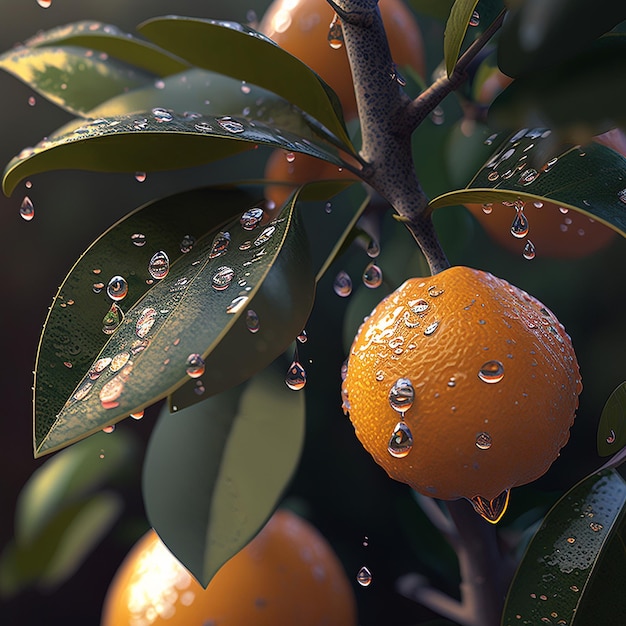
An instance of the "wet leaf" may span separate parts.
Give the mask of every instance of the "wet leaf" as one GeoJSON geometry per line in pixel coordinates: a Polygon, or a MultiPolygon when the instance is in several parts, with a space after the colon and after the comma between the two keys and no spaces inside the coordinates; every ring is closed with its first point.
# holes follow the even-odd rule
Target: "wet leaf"
{"type": "Polygon", "coordinates": [[[603,409],[600,419],[597,436],[597,445],[598,453],[602,456],[610,456],[618,452],[626,446],[626,381],[617,387],[610,395],[603,409]]]}
{"type": "Polygon", "coordinates": [[[18,543],[27,544],[32,543],[57,514],[66,506],[82,499],[89,493],[108,482],[124,468],[128,469],[128,464],[136,450],[134,442],[127,433],[119,433],[114,437],[99,433],[64,450],[47,461],[35,471],[21,490],[17,503],[15,517],[15,533],[18,543]]]}
{"type": "Polygon", "coordinates": [[[277,94],[296,105],[323,124],[341,141],[348,152],[353,152],[343,121],[340,102],[330,87],[314,72],[295,57],[283,50],[262,34],[238,23],[173,16],[151,19],[139,26],[140,33],[163,47],[197,66],[224,74],[243,81],[256,84],[277,94]]]}
{"type": "Polygon", "coordinates": [[[116,422],[175,391],[191,378],[207,375],[203,385],[213,393],[237,383],[267,365],[300,332],[310,312],[313,296],[313,278],[306,239],[292,204],[270,222],[245,231],[237,217],[233,222],[224,218],[258,207],[244,192],[206,189],[172,196],[139,209],[110,229],[82,256],[61,287],[50,310],[38,353],[35,395],[35,456],[56,450],[116,422]],[[261,322],[264,332],[244,334],[248,309],[283,296],[286,300],[277,305],[261,322]],[[210,355],[231,332],[248,340],[241,354],[216,352],[223,360],[215,363],[210,355]],[[106,296],[106,286],[113,277],[117,292],[124,291],[119,276],[126,280],[128,294],[116,303],[106,296]],[[164,261],[163,252],[169,259],[169,270],[163,279],[164,261]],[[93,294],[94,283],[105,288],[98,294],[93,294]],[[198,358],[206,360],[204,373],[198,358]],[[146,241],[140,248],[132,242],[146,241]],[[196,362],[192,371],[192,354],[196,362]]]}
{"type": "Polygon", "coordinates": [[[246,383],[175,414],[163,413],[152,434],[146,455],[143,476],[143,490],[145,507],[150,522],[166,545],[205,587],[219,568],[253,538],[270,516],[297,466],[304,440],[304,394],[289,390],[284,382],[284,372],[268,368],[246,383]]]}
{"type": "Polygon", "coordinates": [[[499,147],[465,189],[444,193],[430,202],[431,209],[447,206],[474,203],[493,203],[493,210],[498,210],[498,204],[504,202],[551,202],[563,208],[575,210],[607,225],[623,235],[626,231],[626,158],[603,145],[593,142],[585,146],[559,150],[551,140],[551,132],[545,129],[523,129],[501,142],[501,138],[492,141],[499,147]]]}
{"type": "Polygon", "coordinates": [[[63,47],[29,48],[25,47],[16,48],[0,56],[0,68],[10,73],[58,106],[75,115],[81,115],[102,102],[127,90],[152,82],[156,76],[111,58],[103,59],[97,54],[86,56],[85,48],[63,47]]]}
{"type": "Polygon", "coordinates": [[[513,128],[527,125],[531,119],[533,125],[544,125],[558,132],[565,140],[575,142],[588,141],[593,135],[605,132],[613,127],[626,125],[626,113],[622,104],[624,83],[626,79],[626,34],[611,34],[602,37],[582,52],[566,62],[550,68],[533,71],[518,78],[498,96],[489,109],[490,125],[499,128],[513,128]]]}
{"type": "Polygon", "coordinates": [[[62,169],[77,169],[110,172],[126,172],[166,170],[195,166],[251,149],[259,143],[311,155],[342,166],[343,162],[336,155],[334,150],[319,142],[314,142],[288,131],[259,122],[251,122],[242,117],[203,115],[188,112],[180,114],[159,108],[148,111],[91,120],[74,120],[32,148],[26,148],[6,166],[3,181],[4,194],[10,195],[21,180],[41,172],[62,169]]]}
{"type": "Polygon", "coordinates": [[[189,64],[149,42],[137,38],[113,25],[95,21],[86,20],[60,26],[38,34],[25,42],[24,47],[34,48],[67,46],[84,48],[85,55],[90,56],[87,51],[92,51],[94,56],[101,56],[97,53],[104,53],[105,57],[111,56],[157,76],[166,76],[183,71],[189,68],[189,64]]]}
{"type": "Polygon", "coordinates": [[[446,24],[446,28],[444,34],[444,56],[446,65],[447,75],[450,76],[454,70],[465,35],[470,24],[470,21],[475,10],[478,0],[456,0],[452,7],[446,24]]]}
{"type": "Polygon", "coordinates": [[[508,595],[502,621],[503,626],[525,624],[560,623],[574,626],[588,624],[621,623],[626,613],[626,602],[621,587],[625,562],[623,544],[626,533],[624,510],[626,502],[626,483],[615,470],[603,470],[582,481],[561,498],[548,514],[530,543],[516,574],[508,595]]]}
{"type": "MultiPolygon", "coordinates": [[[[518,77],[524,74],[543,73],[549,68],[553,68],[583,51],[596,39],[609,31],[626,18],[626,4],[610,0],[539,0],[526,0],[513,10],[504,24],[498,42],[498,65],[505,74],[512,77],[518,77]]],[[[591,86],[582,81],[585,89],[591,89],[591,86]]]]}

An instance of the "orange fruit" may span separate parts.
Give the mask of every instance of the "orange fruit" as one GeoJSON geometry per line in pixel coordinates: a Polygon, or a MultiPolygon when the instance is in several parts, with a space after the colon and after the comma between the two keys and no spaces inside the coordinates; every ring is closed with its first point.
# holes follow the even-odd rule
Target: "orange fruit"
{"type": "Polygon", "coordinates": [[[105,599],[101,626],[320,626],[357,626],[356,605],[352,588],[335,553],[316,529],[292,512],[282,510],[276,512],[256,537],[220,569],[206,589],[199,584],[167,549],[152,529],[145,534],[131,550],[115,575],[105,599]]]}
{"type": "MultiPolygon", "coordinates": [[[[350,120],[358,115],[350,68],[345,48],[332,49],[328,40],[329,27],[335,13],[325,0],[274,0],[264,15],[258,29],[284,49],[301,60],[321,76],[324,81],[336,92],[343,107],[346,120],[350,120]]],[[[393,60],[398,67],[410,66],[422,77],[425,73],[422,35],[414,15],[401,0],[380,0],[379,7],[388,38],[393,60]]],[[[391,81],[394,68],[389,68],[391,81]]]]}
{"type": "Polygon", "coordinates": [[[345,405],[360,442],[391,478],[406,483],[422,494],[446,500],[465,498],[477,503],[494,501],[516,486],[531,482],[545,473],[568,440],[582,386],[576,358],[570,338],[552,312],[526,292],[488,273],[465,267],[453,267],[429,278],[411,278],[376,306],[360,327],[352,345],[342,390],[345,405]]]}

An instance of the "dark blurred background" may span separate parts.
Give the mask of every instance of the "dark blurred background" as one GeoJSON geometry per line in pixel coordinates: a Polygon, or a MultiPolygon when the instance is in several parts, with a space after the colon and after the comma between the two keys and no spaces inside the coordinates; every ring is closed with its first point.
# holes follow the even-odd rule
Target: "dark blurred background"
{"type": "MultiPolygon", "coordinates": [[[[357,288],[350,299],[337,298],[328,275],[319,285],[317,302],[307,330],[310,340],[300,349],[310,377],[307,386],[308,420],[307,443],[301,465],[287,496],[329,539],[342,558],[352,580],[365,561],[375,575],[374,584],[365,590],[355,584],[362,626],[386,626],[422,623],[433,615],[394,593],[394,582],[403,572],[419,571],[454,594],[455,567],[453,554],[429,527],[407,488],[389,480],[357,444],[348,421],[342,416],[338,394],[339,368],[345,356],[343,318],[349,306],[364,316],[382,294],[357,288]],[[361,545],[367,535],[369,547],[361,545]]],[[[39,334],[53,295],[76,259],[99,234],[130,210],[155,197],[242,172],[242,179],[263,174],[262,155],[254,154],[204,168],[175,173],[150,173],[142,184],[131,175],[107,175],[78,172],[56,172],[33,177],[30,190],[21,185],[11,198],[0,197],[0,267],[4,268],[0,329],[5,357],[0,378],[2,453],[0,457],[0,550],[12,539],[15,505],[21,487],[44,461],[32,459],[32,375],[39,334]],[[26,192],[33,201],[36,217],[29,223],[20,218],[19,205],[26,192]]],[[[463,209],[443,209],[437,221],[452,262],[489,270],[527,290],[553,309],[572,336],[579,357],[585,388],[571,441],[549,473],[534,485],[516,490],[512,498],[511,519],[535,501],[546,507],[565,489],[601,462],[595,451],[596,427],[604,401],[624,377],[623,356],[626,346],[626,333],[623,327],[624,291],[616,270],[626,259],[626,243],[619,237],[612,246],[589,259],[574,261],[527,260],[496,248],[463,209]]],[[[159,407],[149,410],[142,421],[127,420],[117,426],[137,443],[135,457],[118,483],[125,505],[124,515],[73,577],[55,590],[28,589],[11,598],[0,598],[1,626],[28,626],[63,623],[97,626],[107,584],[130,546],[147,528],[140,495],[140,469],[143,450],[159,407]]],[[[45,10],[34,0],[3,0],[0,28],[0,50],[4,50],[42,30],[70,21],[93,19],[112,23],[129,32],[143,19],[171,13],[246,21],[252,8],[260,16],[269,2],[245,0],[170,0],[136,1],[56,0],[45,10]]],[[[37,95],[34,107],[28,104],[33,91],[3,72],[0,76],[0,162],[6,163],[24,147],[35,143],[70,118],[37,95]]],[[[444,108],[449,121],[423,129],[429,141],[422,161],[431,195],[446,189],[445,154],[447,133],[461,110],[453,102],[444,108]]],[[[396,223],[386,220],[383,229],[394,245],[380,256],[383,272],[402,266],[413,244],[396,223]]],[[[442,24],[424,20],[424,35],[434,42],[428,49],[428,64],[431,72],[441,57],[442,24]]],[[[357,246],[339,263],[356,277],[370,259],[357,246]]]]}

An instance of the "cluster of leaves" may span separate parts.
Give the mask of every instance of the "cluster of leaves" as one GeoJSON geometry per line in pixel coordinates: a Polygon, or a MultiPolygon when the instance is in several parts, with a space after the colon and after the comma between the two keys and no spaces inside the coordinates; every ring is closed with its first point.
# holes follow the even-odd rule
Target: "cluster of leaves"
{"type": "MultiPolygon", "coordinates": [[[[143,490],[148,519],[172,550],[204,586],[224,562],[252,537],[274,509],[296,466],[302,446],[304,411],[302,396],[289,391],[271,363],[286,351],[305,325],[314,301],[315,285],[352,235],[369,198],[360,184],[332,181],[301,189],[262,226],[254,217],[263,205],[263,188],[250,184],[196,189],[154,201],[128,214],[93,243],[74,265],[55,297],[42,334],[36,366],[34,444],[36,457],[64,448],[166,397],[170,403],[154,430],[143,470],[143,490]],[[299,208],[304,201],[332,198],[341,226],[313,245],[313,258],[299,208]],[[121,276],[126,284],[123,300],[107,295],[107,282],[121,276]],[[164,252],[165,272],[151,272],[151,259],[164,252]],[[189,358],[201,369],[189,376],[189,358]],[[237,511],[243,506],[249,514],[243,523],[237,511]]],[[[346,129],[337,96],[313,71],[246,24],[167,16],[140,25],[141,39],[99,22],[80,22],[42,33],[0,57],[0,66],[77,118],[22,152],[4,169],[3,190],[10,195],[22,179],[53,169],[85,169],[106,172],[147,172],[199,165],[263,145],[317,157],[343,167],[358,152],[346,129]]],[[[561,148],[563,139],[592,135],[625,122],[616,92],[623,83],[626,36],[607,32],[624,19],[622,7],[600,10],[586,2],[572,0],[535,18],[538,3],[529,1],[512,7],[497,47],[498,65],[517,81],[494,102],[489,118],[500,132],[472,152],[477,172],[463,189],[449,189],[431,201],[430,209],[472,202],[552,201],[597,219],[624,233],[625,159],[602,145],[587,146],[584,160],[576,148],[561,148]],[[583,68],[590,78],[587,91],[580,89],[581,72],[570,67],[583,68]],[[530,36],[539,23],[544,30],[538,42],[530,36]]],[[[608,470],[585,481],[560,504],[530,546],[544,551],[556,517],[570,532],[580,510],[588,505],[602,510],[602,532],[592,532],[585,546],[593,564],[620,532],[625,490],[620,476],[608,470]]],[[[473,38],[467,30],[475,10],[481,14],[481,30],[502,8],[501,1],[414,2],[417,10],[442,12],[447,24],[444,44],[446,73],[452,74],[461,49],[473,38]]],[[[599,429],[622,434],[620,418],[608,411],[599,429]]],[[[556,582],[563,572],[561,557],[542,560],[556,582]]],[[[524,587],[518,583],[509,603],[516,613],[524,587]]],[[[575,614],[582,592],[558,612],[575,614]]],[[[518,573],[524,583],[547,572],[518,573]]],[[[29,537],[46,538],[34,528],[29,537]]]]}

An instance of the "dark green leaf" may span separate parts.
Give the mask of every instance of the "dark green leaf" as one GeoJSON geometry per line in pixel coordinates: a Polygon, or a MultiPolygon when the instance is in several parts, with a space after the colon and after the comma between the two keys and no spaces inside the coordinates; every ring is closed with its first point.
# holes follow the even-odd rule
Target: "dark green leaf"
{"type": "MultiPolygon", "coordinates": [[[[284,382],[284,374],[269,368],[248,382],[176,414],[163,414],[153,431],[146,455],[143,476],[144,503],[149,520],[165,544],[205,587],[220,567],[251,540],[271,514],[297,466],[304,440],[304,394],[289,390],[284,382]]],[[[248,357],[244,352],[237,356],[243,360],[248,357]]]]}
{"type": "Polygon", "coordinates": [[[454,3],[454,0],[410,0],[410,5],[419,13],[433,17],[443,21],[447,20],[450,14],[451,9],[454,3]]]}
{"type": "Polygon", "coordinates": [[[166,170],[195,166],[251,149],[256,145],[263,144],[312,155],[340,166],[345,164],[327,147],[277,127],[228,116],[201,115],[192,111],[181,114],[158,108],[149,111],[92,120],[76,120],[66,125],[34,147],[25,149],[7,165],[4,172],[3,187],[5,194],[10,195],[21,179],[46,171],[64,169],[78,169],[111,172],[126,172],[166,170]]]}
{"type": "Polygon", "coordinates": [[[151,20],[140,25],[139,31],[148,38],[197,66],[231,76],[237,79],[258,85],[275,93],[296,105],[323,124],[341,141],[348,152],[353,152],[343,121],[340,104],[336,95],[322,80],[319,76],[295,57],[283,50],[262,34],[238,23],[170,16],[151,20]]]}
{"type": "Polygon", "coordinates": [[[66,46],[38,48],[18,47],[0,56],[0,68],[12,74],[58,106],[75,115],[81,115],[105,100],[153,81],[154,75],[138,69],[111,58],[103,59],[97,54],[86,56],[86,49],[66,46]]]}
{"type": "Polygon", "coordinates": [[[622,234],[626,233],[626,159],[613,150],[594,142],[583,147],[571,148],[559,154],[551,140],[551,132],[545,129],[524,129],[504,141],[466,188],[444,194],[432,200],[429,206],[434,209],[444,206],[473,203],[492,203],[497,211],[497,204],[504,202],[551,202],[565,208],[575,210],[607,225],[622,234]]]}
{"type": "Polygon", "coordinates": [[[446,24],[446,28],[444,34],[444,55],[448,77],[452,74],[457,61],[462,44],[477,4],[479,0],[456,0],[452,7],[446,24]]]}
{"type": "Polygon", "coordinates": [[[598,453],[602,456],[610,456],[621,450],[626,444],[626,381],[617,387],[610,395],[603,409],[600,419],[597,436],[597,445],[598,453]]]}
{"type": "MultiPolygon", "coordinates": [[[[543,73],[550,67],[555,67],[586,49],[595,39],[609,31],[626,17],[626,3],[612,0],[527,0],[514,10],[503,26],[498,45],[498,64],[502,71],[511,77],[515,77],[536,72],[543,73]]],[[[582,80],[579,84],[593,92],[593,87],[582,80]]]]}
{"type": "Polygon", "coordinates": [[[189,64],[151,43],[138,39],[114,26],[100,22],[86,20],[61,26],[38,34],[25,42],[24,47],[34,48],[66,46],[85,48],[84,53],[87,58],[94,56],[106,59],[109,55],[156,76],[166,76],[183,71],[189,68],[189,64]]]}
{"type": "Polygon", "coordinates": [[[489,110],[490,124],[498,128],[514,128],[530,124],[547,126],[560,133],[565,140],[577,143],[590,140],[592,136],[606,131],[613,127],[626,125],[626,110],[623,104],[623,87],[626,81],[626,34],[611,34],[600,38],[577,56],[555,67],[534,70],[519,77],[496,98],[489,110]]]}
{"type": "Polygon", "coordinates": [[[271,361],[293,339],[304,326],[312,305],[314,283],[306,238],[291,204],[266,226],[244,231],[238,219],[228,224],[223,217],[248,210],[254,204],[244,193],[204,189],[177,195],[148,205],[130,215],[104,234],[81,258],[60,288],[45,326],[38,355],[35,397],[35,452],[38,457],[87,436],[168,395],[189,380],[187,359],[195,353],[206,359],[233,330],[240,342],[249,339],[241,353],[222,355],[221,363],[208,359],[206,385],[213,393],[244,379],[271,361]],[[114,275],[124,276],[128,283],[128,295],[118,303],[124,317],[116,328],[120,312],[107,313],[112,304],[104,294],[93,294],[93,282],[107,284],[114,275]],[[247,311],[256,307],[257,296],[261,304],[276,298],[286,298],[262,321],[264,333],[245,333],[247,311]],[[160,250],[170,256],[170,269],[165,278],[154,280],[148,270],[150,258],[160,250]],[[213,241],[225,231],[230,235],[228,248],[219,254],[213,241]],[[135,248],[130,237],[137,232],[146,236],[146,247],[135,248]],[[190,251],[181,254],[181,243],[188,235],[197,240],[190,251]],[[113,334],[103,335],[103,325],[113,334]]]}
{"type": "Polygon", "coordinates": [[[126,433],[119,433],[113,438],[103,433],[99,433],[55,455],[34,472],[21,491],[17,502],[15,518],[15,533],[17,541],[22,544],[31,543],[64,507],[82,498],[87,494],[108,481],[123,468],[127,468],[135,449],[134,443],[126,433]]]}
{"type": "Polygon", "coordinates": [[[622,623],[626,610],[622,586],[625,563],[623,545],[626,529],[623,512],[626,501],[626,483],[615,470],[604,470],[585,479],[568,492],[547,515],[541,527],[530,543],[510,589],[503,615],[502,626],[526,624],[559,623],[571,625],[622,623]],[[613,574],[608,578],[602,574],[608,571],[613,574]]]}

